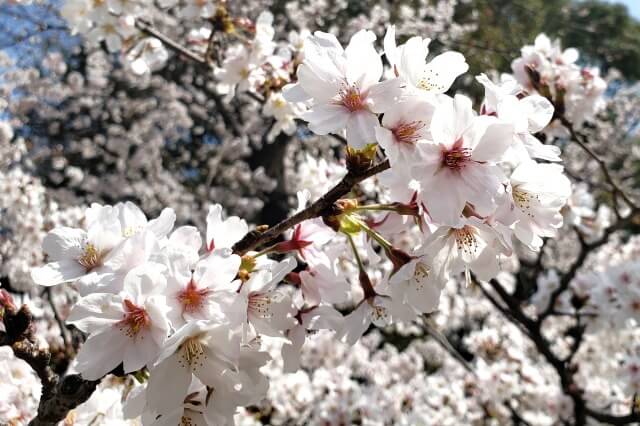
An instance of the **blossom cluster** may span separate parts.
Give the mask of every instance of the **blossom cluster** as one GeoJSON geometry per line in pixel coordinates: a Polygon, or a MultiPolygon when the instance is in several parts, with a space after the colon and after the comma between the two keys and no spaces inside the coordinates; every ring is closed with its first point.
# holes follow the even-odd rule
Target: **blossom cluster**
{"type": "MultiPolygon", "coordinates": [[[[559,117],[577,125],[592,119],[603,103],[604,82],[596,69],[579,68],[575,49],[562,50],[542,34],[513,64],[513,72],[496,83],[483,74],[476,77],[486,93],[478,109],[466,95],[449,96],[458,78],[469,70],[463,55],[452,51],[431,55],[429,38],[403,38],[408,26],[388,27],[382,43],[375,41],[389,18],[379,9],[373,32],[351,22],[355,33],[345,45],[332,31],[311,33],[302,26],[278,41],[276,19],[266,10],[254,21],[230,16],[224,1],[66,0],[63,13],[73,30],[84,35],[90,50],[86,76],[68,71],[61,55],[48,54],[43,65],[47,73],[67,78],[67,86],[52,86],[33,69],[19,87],[41,85],[48,99],[79,98],[64,104],[74,112],[87,106],[96,92],[108,92],[110,77],[133,87],[165,92],[151,103],[117,91],[119,102],[110,102],[111,124],[103,135],[74,144],[88,158],[103,145],[107,154],[135,155],[134,161],[118,160],[114,170],[146,163],[135,188],[115,188],[109,199],[140,198],[140,203],[92,204],[81,218],[76,207],[47,222],[43,219],[44,187],[19,169],[0,173],[0,183],[12,193],[0,201],[0,209],[18,205],[0,224],[37,240],[54,225],[42,244],[48,264],[30,271],[33,282],[76,302],[62,317],[87,338],[71,368],[89,380],[105,379],[88,402],[69,414],[65,424],[103,423],[152,424],[258,424],[262,415],[271,423],[348,424],[452,424],[481,422],[488,417],[506,424],[516,408],[530,424],[548,425],[571,421],[572,402],[526,336],[497,312],[479,291],[478,281],[515,282],[519,249],[534,253],[563,226],[574,226],[590,238],[600,236],[613,218],[610,209],[597,203],[586,184],[572,185],[564,173],[559,149],[538,139],[540,134],[559,135],[559,117]],[[217,192],[179,191],[174,181],[194,171],[176,166],[178,178],[162,171],[165,165],[158,153],[192,136],[215,132],[217,154],[225,153],[235,166],[248,149],[248,125],[231,138],[228,121],[207,129],[210,96],[235,107],[237,115],[274,117],[262,138],[268,143],[283,135],[296,135],[307,145],[297,153],[293,181],[300,213],[347,175],[355,176],[368,166],[388,164],[388,170],[361,182],[320,216],[295,223],[282,238],[248,251],[233,249],[243,236],[260,235],[263,226],[252,231],[244,218],[223,215],[225,208],[245,217],[246,201],[229,204],[217,192]],[[166,84],[155,72],[177,73],[165,41],[148,35],[150,19],[184,29],[187,51],[199,56],[210,72],[206,79],[185,72],[182,84],[203,90],[194,94],[166,84]],[[468,366],[450,357],[415,330],[434,320],[443,333],[465,337],[459,345],[474,355],[468,366]],[[320,155],[347,141],[347,159],[334,163],[320,155]],[[383,342],[392,332],[413,340],[404,351],[383,342]],[[110,65],[110,57],[96,47],[101,43],[125,65],[124,70],[110,65]],[[196,198],[220,201],[203,214],[196,198]],[[245,97],[255,104],[245,112],[237,107],[245,97]],[[158,211],[170,205],[150,221],[142,211],[158,211]],[[207,228],[175,225],[188,220],[207,228]]],[[[638,303],[635,262],[579,273],[553,309],[588,325],[583,348],[574,358],[588,366],[576,373],[590,406],[626,413],[638,383],[637,339],[638,303]],[[597,354],[598,339],[606,339],[617,349],[597,354]],[[607,327],[618,332],[602,336],[607,327]]],[[[0,419],[25,419],[35,403],[30,377],[20,373],[7,404],[0,406],[0,419]]],[[[190,167],[209,168],[207,182],[224,174],[232,184],[222,190],[234,194],[240,184],[272,186],[259,171],[240,180],[205,151],[207,161],[183,160],[190,167]]],[[[19,243],[4,240],[0,253],[8,258],[2,272],[23,281],[27,271],[43,258],[30,240],[28,254],[6,255],[19,243]]],[[[529,309],[542,314],[560,284],[553,271],[539,281],[529,309]]],[[[558,353],[568,353],[572,342],[564,336],[569,323],[558,319],[544,331],[558,353]]],[[[88,181],[82,172],[59,157],[54,160],[54,183],[88,181]]],[[[12,114],[27,116],[36,98],[19,96],[11,104],[12,114]]],[[[83,136],[97,115],[77,116],[68,124],[83,136]]],[[[0,143],[14,139],[10,125],[1,123],[0,143]]],[[[57,135],[66,118],[61,112],[49,131],[57,135]]],[[[62,330],[49,317],[50,335],[62,330]]],[[[254,198],[253,211],[263,205],[254,198]]],[[[289,4],[288,13],[301,13],[289,4]]]]}
{"type": "MultiPolygon", "coordinates": [[[[397,46],[394,27],[388,28],[384,41],[384,54],[390,68],[386,72],[372,31],[357,31],[345,49],[332,34],[319,32],[305,37],[295,81],[284,88],[281,103],[293,102],[292,114],[298,114],[314,133],[345,135],[348,145],[350,173],[356,160],[371,163],[379,145],[391,167],[379,177],[385,204],[367,205],[350,198],[337,201],[334,213],[295,224],[283,241],[240,257],[232,248],[250,229],[239,217],[223,218],[220,204],[209,207],[205,240],[195,226],[174,227],[176,216],[172,209],[164,209],[158,218],[150,220],[130,201],[113,206],[93,204],[86,210],[83,227],[57,227],[44,238],[43,249],[50,262],[30,273],[35,283],[46,287],[73,282],[80,296],[66,321],[88,335],[76,359],[75,368],[85,378],[93,381],[118,370],[148,377],[147,385],[131,395],[127,411],[132,416],[169,423],[180,419],[217,424],[231,423],[237,407],[259,403],[269,384],[260,369],[270,357],[260,349],[263,336],[280,339],[285,371],[296,371],[308,332],[320,329],[333,330],[338,339],[354,345],[372,323],[380,327],[397,321],[411,321],[438,308],[440,295],[449,279],[464,271],[469,283],[474,275],[485,281],[496,276],[506,258],[513,256],[513,241],[518,239],[534,251],[563,224],[560,212],[570,194],[570,185],[560,165],[536,162],[540,159],[559,162],[558,150],[543,144],[533,135],[546,127],[553,115],[553,104],[539,95],[522,96],[510,83],[494,84],[484,76],[477,77],[487,90],[480,114],[474,112],[469,97],[445,95],[457,77],[468,69],[462,54],[447,51],[427,61],[429,40],[416,36],[397,46]],[[418,226],[417,242],[409,252],[390,243],[397,235],[418,226]],[[337,262],[346,249],[352,249],[351,268],[359,278],[349,284],[337,262]],[[335,305],[352,307],[344,318],[335,305]],[[370,214],[381,210],[386,216],[372,221],[370,214]]],[[[256,39],[251,49],[226,60],[227,70],[241,70],[271,48],[270,15],[263,13],[257,22],[256,39]]],[[[217,74],[230,95],[243,88],[226,73],[217,74]]],[[[299,212],[311,201],[308,191],[298,192],[299,212]]]]}
{"type": "MultiPolygon", "coordinates": [[[[568,120],[576,126],[580,126],[584,123],[593,119],[598,112],[602,110],[605,104],[603,94],[608,86],[600,74],[599,69],[594,67],[585,67],[578,65],[579,52],[573,48],[562,50],[559,40],[551,41],[545,34],[541,34],[536,37],[534,44],[522,47],[521,57],[514,60],[511,64],[515,79],[529,92],[539,94],[553,100],[555,105],[559,107],[568,120]]],[[[552,135],[563,135],[559,122],[548,131],[552,135]]]]}

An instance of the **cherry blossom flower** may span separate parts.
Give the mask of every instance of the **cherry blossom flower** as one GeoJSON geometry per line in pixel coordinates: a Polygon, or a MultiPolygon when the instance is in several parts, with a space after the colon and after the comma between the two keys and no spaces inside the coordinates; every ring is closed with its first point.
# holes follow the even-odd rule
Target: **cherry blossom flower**
{"type": "Polygon", "coordinates": [[[374,47],[375,35],[369,31],[362,30],[354,35],[345,50],[332,34],[317,32],[305,40],[305,56],[304,61],[297,70],[298,84],[285,88],[284,97],[291,102],[312,101],[312,107],[301,117],[309,123],[309,129],[318,134],[339,133],[346,129],[346,138],[350,145],[359,148],[375,141],[375,129],[378,125],[376,113],[384,112],[398,93],[398,83],[395,79],[379,82],[383,68],[381,59],[374,47]]]}
{"type": "Polygon", "coordinates": [[[423,251],[428,253],[433,263],[433,271],[437,276],[446,277],[447,272],[454,274],[464,271],[467,275],[472,271],[477,274],[480,279],[489,279],[495,277],[499,270],[498,258],[500,254],[511,255],[509,247],[500,234],[490,226],[484,223],[479,218],[471,217],[460,221],[458,225],[452,227],[442,226],[425,240],[423,251]]]}
{"type": "Polygon", "coordinates": [[[241,262],[240,256],[217,250],[197,263],[193,272],[191,272],[189,265],[178,258],[171,263],[171,271],[168,278],[167,287],[167,303],[170,308],[169,317],[173,326],[178,327],[184,323],[192,320],[223,319],[221,303],[230,303],[228,299],[232,299],[241,281],[235,281],[241,262]]]}
{"type": "Polygon", "coordinates": [[[504,175],[496,165],[513,140],[513,125],[498,122],[486,117],[476,117],[473,113],[470,99],[457,94],[455,99],[441,103],[434,113],[431,129],[433,143],[420,144],[421,157],[413,169],[413,175],[420,181],[421,191],[418,196],[425,205],[429,214],[434,221],[449,224],[456,224],[466,204],[470,203],[478,214],[485,216],[493,212],[504,191],[503,183],[504,175]]]}
{"type": "Polygon", "coordinates": [[[57,228],[49,232],[43,242],[43,250],[52,261],[44,266],[33,269],[31,275],[36,284],[46,286],[56,285],[61,283],[74,281],[103,266],[105,258],[115,246],[119,244],[123,238],[117,210],[110,207],[93,206],[87,213],[89,225],[87,230],[64,227],[57,228]]]}
{"type": "Polygon", "coordinates": [[[514,235],[521,241],[533,249],[539,249],[543,242],[541,237],[552,237],[556,235],[557,229],[562,226],[563,218],[560,211],[564,206],[571,193],[571,185],[569,179],[564,175],[562,166],[551,164],[539,164],[533,161],[529,161],[520,164],[513,172],[511,176],[511,200],[512,211],[515,216],[514,235]]]}
{"type": "Polygon", "coordinates": [[[165,303],[165,297],[161,295],[166,285],[166,280],[157,266],[145,265],[129,271],[125,279],[123,292],[117,295],[105,293],[93,293],[81,299],[72,310],[67,321],[83,331],[89,333],[89,337],[78,354],[76,368],[86,380],[97,380],[114,369],[122,362],[124,373],[134,372],[155,361],[169,333],[169,324],[166,317],[168,309],[165,303]]]}
{"type": "Polygon", "coordinates": [[[457,77],[469,70],[463,55],[457,52],[449,51],[438,55],[429,62],[425,62],[429,51],[428,46],[431,40],[418,37],[412,37],[403,45],[397,47],[395,39],[395,26],[390,26],[387,30],[384,40],[385,55],[390,63],[395,74],[401,78],[414,93],[440,94],[447,92],[457,77]]]}
{"type": "Polygon", "coordinates": [[[208,321],[191,321],[180,328],[166,341],[151,372],[151,376],[146,391],[146,405],[158,414],[168,414],[184,400],[191,384],[193,375],[205,385],[215,388],[228,388],[223,374],[225,370],[236,370],[238,365],[240,353],[240,345],[239,336],[233,333],[227,325],[208,321]]]}
{"type": "Polygon", "coordinates": [[[276,288],[286,275],[296,267],[296,260],[290,257],[272,265],[270,269],[263,269],[252,272],[248,281],[243,283],[229,315],[233,316],[232,323],[239,323],[243,328],[246,342],[251,331],[255,331],[255,333],[275,337],[281,336],[297,322],[294,318],[295,312],[290,297],[285,293],[276,288]]]}

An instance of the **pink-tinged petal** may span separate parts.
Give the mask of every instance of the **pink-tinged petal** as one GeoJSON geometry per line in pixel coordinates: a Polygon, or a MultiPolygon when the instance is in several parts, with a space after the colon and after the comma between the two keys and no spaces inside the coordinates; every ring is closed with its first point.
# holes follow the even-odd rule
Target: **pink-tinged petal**
{"type": "Polygon", "coordinates": [[[200,232],[196,227],[192,226],[181,226],[171,233],[169,240],[169,244],[176,247],[183,247],[186,249],[197,253],[202,245],[202,238],[200,232]]]}
{"type": "Polygon", "coordinates": [[[326,51],[327,49],[334,50],[338,53],[344,53],[344,50],[341,45],[336,36],[330,33],[320,31],[316,31],[313,33],[313,37],[310,37],[305,40],[305,57],[308,57],[306,50],[313,51],[311,50],[314,46],[320,53],[326,51]]]}
{"type": "Polygon", "coordinates": [[[192,378],[192,374],[190,369],[186,367],[184,363],[179,362],[179,355],[175,354],[167,358],[152,369],[149,380],[146,392],[146,398],[148,407],[160,414],[164,414],[181,404],[187,394],[192,378]]]}
{"type": "Polygon", "coordinates": [[[372,85],[369,89],[367,95],[367,100],[370,110],[375,113],[383,113],[396,107],[396,103],[402,94],[402,87],[401,89],[402,81],[398,78],[394,78],[378,83],[372,85]]]}
{"type": "Polygon", "coordinates": [[[123,204],[119,204],[115,206],[118,210],[118,214],[121,225],[125,233],[129,230],[134,231],[141,229],[147,225],[147,218],[140,208],[130,201],[128,201],[123,204]]]}
{"type": "Polygon", "coordinates": [[[521,101],[515,96],[505,96],[497,103],[497,115],[501,121],[513,124],[516,132],[521,133],[527,132],[529,124],[523,110],[521,101]]]}
{"type": "Polygon", "coordinates": [[[396,38],[396,32],[395,25],[390,25],[387,29],[383,41],[384,53],[387,59],[388,63],[392,66],[397,66],[399,61],[399,54],[395,38],[396,38]]]}
{"type": "Polygon", "coordinates": [[[315,133],[321,135],[325,135],[331,133],[337,133],[345,128],[351,114],[349,110],[343,106],[333,103],[315,105],[314,107],[302,114],[302,119],[309,122],[309,129],[315,133]]]}
{"type": "Polygon", "coordinates": [[[497,206],[497,198],[505,192],[502,183],[505,179],[500,169],[496,166],[489,166],[471,162],[460,175],[464,182],[461,186],[461,192],[464,199],[473,205],[476,212],[482,216],[488,216],[494,212],[497,206]]]}
{"type": "Polygon", "coordinates": [[[50,231],[43,240],[42,246],[43,250],[48,256],[50,260],[54,261],[66,259],[76,259],[81,256],[87,239],[87,235],[85,231],[80,229],[65,227],[58,227],[50,231]]]}
{"type": "Polygon", "coordinates": [[[209,211],[206,219],[207,223],[206,242],[208,251],[220,248],[230,248],[248,232],[248,226],[245,221],[233,215],[222,221],[222,206],[217,204],[209,207],[209,211]]]}
{"type": "Polygon", "coordinates": [[[387,151],[393,150],[395,144],[393,135],[392,131],[384,127],[375,127],[376,140],[380,146],[387,151]]]}
{"type": "Polygon", "coordinates": [[[376,115],[367,111],[364,110],[351,113],[346,124],[346,137],[349,145],[355,148],[362,148],[368,144],[375,143],[376,139],[375,134],[375,130],[379,125],[378,119],[376,115]]]}
{"type": "Polygon", "coordinates": [[[457,172],[453,172],[446,169],[442,169],[436,173],[430,181],[423,184],[421,197],[424,201],[428,213],[434,222],[450,225],[457,224],[467,201],[462,192],[462,187],[465,185],[457,172]]]}
{"type": "Polygon", "coordinates": [[[311,95],[306,92],[298,82],[294,84],[288,84],[283,87],[282,94],[286,101],[294,103],[301,102],[305,102],[311,99],[311,95]]]}
{"type": "Polygon", "coordinates": [[[528,130],[532,133],[536,133],[543,130],[550,122],[554,113],[554,108],[550,101],[543,97],[536,95],[524,97],[520,102],[522,109],[528,120],[528,130]]]}
{"type": "Polygon", "coordinates": [[[329,228],[319,217],[302,222],[300,225],[300,230],[297,239],[305,241],[310,241],[316,245],[321,246],[329,242],[331,239],[335,237],[336,233],[333,229],[329,228]]]}
{"type": "Polygon", "coordinates": [[[455,139],[457,139],[470,130],[474,124],[475,115],[472,107],[472,103],[471,99],[463,95],[455,95],[453,102],[453,134],[455,139]]]}
{"type": "Polygon", "coordinates": [[[196,285],[200,288],[222,289],[227,287],[234,279],[237,274],[240,267],[241,261],[240,257],[233,254],[225,256],[215,252],[209,256],[196,264],[196,269],[194,273],[194,278],[196,285]]]}
{"type": "Polygon", "coordinates": [[[148,295],[155,294],[161,294],[166,287],[166,279],[164,275],[165,267],[161,264],[153,262],[149,262],[133,268],[125,275],[124,282],[124,292],[137,303],[142,304],[148,295]]]}
{"type": "Polygon", "coordinates": [[[496,277],[499,272],[500,268],[498,260],[496,254],[492,249],[488,247],[481,253],[475,261],[471,263],[470,267],[480,280],[489,280],[496,277]]]}
{"type": "Polygon", "coordinates": [[[460,135],[456,133],[456,117],[453,100],[453,99],[447,96],[446,95],[436,107],[432,118],[430,130],[433,140],[436,144],[445,146],[446,148],[450,148],[460,135]]]}
{"type": "Polygon", "coordinates": [[[343,77],[335,67],[326,68],[317,63],[312,63],[306,61],[298,67],[297,73],[298,81],[302,89],[308,94],[317,102],[328,102],[338,93],[343,82],[343,77]]]}
{"type": "Polygon", "coordinates": [[[345,50],[346,60],[346,78],[348,83],[355,84],[362,90],[365,90],[379,81],[383,71],[382,60],[373,45],[376,37],[373,32],[366,30],[359,30],[351,39],[349,44],[345,50]]]}
{"type": "Polygon", "coordinates": [[[309,312],[303,315],[303,323],[307,329],[314,330],[319,330],[323,329],[339,331],[343,327],[344,321],[343,315],[331,306],[327,305],[323,305],[315,308],[309,312]]]}
{"type": "Polygon", "coordinates": [[[308,271],[301,271],[299,275],[301,281],[300,286],[304,299],[308,305],[312,306],[317,305],[322,301],[318,283],[313,275],[308,271]]]}
{"type": "Polygon", "coordinates": [[[204,384],[211,387],[216,388],[222,387],[224,383],[223,374],[229,367],[226,363],[220,362],[216,362],[216,358],[211,358],[212,354],[207,354],[203,362],[192,364],[192,370],[194,375],[204,384]]]}
{"type": "Polygon", "coordinates": [[[75,260],[73,259],[66,259],[55,262],[51,262],[41,267],[36,267],[31,270],[31,278],[37,285],[46,286],[51,286],[60,284],[66,282],[71,282],[76,280],[86,274],[86,269],[75,260]]]}
{"type": "Polygon", "coordinates": [[[511,124],[503,123],[494,123],[489,125],[473,150],[472,159],[479,162],[499,162],[506,151],[512,144],[515,136],[514,129],[511,124]]]}

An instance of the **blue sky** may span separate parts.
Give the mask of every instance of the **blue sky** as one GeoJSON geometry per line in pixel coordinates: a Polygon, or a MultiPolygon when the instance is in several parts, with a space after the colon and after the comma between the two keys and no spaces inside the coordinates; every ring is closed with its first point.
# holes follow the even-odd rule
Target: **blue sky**
{"type": "Polygon", "coordinates": [[[617,3],[625,4],[628,8],[630,12],[631,15],[638,19],[640,19],[640,0],[609,0],[610,2],[617,3]]]}

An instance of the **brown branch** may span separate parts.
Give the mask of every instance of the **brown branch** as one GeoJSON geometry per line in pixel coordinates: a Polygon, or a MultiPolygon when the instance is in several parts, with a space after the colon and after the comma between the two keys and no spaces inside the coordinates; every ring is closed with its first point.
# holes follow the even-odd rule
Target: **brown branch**
{"type": "Polygon", "coordinates": [[[42,385],[42,393],[36,417],[28,425],[33,426],[54,426],[65,419],[69,412],[89,399],[99,382],[83,380],[78,374],[71,374],[61,377],[56,374],[51,367],[51,355],[48,349],[40,347],[35,336],[35,328],[32,315],[28,307],[24,304],[19,310],[10,302],[5,301],[1,306],[5,308],[2,317],[7,332],[0,333],[0,345],[6,345],[11,347],[16,357],[26,362],[38,376],[42,385]]]}
{"type": "Polygon", "coordinates": [[[349,193],[356,184],[389,168],[390,164],[387,160],[369,168],[361,172],[355,172],[349,171],[342,180],[319,199],[303,210],[284,220],[263,232],[256,231],[252,231],[247,234],[232,247],[236,254],[243,255],[250,251],[275,239],[285,231],[306,220],[321,216],[329,211],[335,202],[349,193]]]}
{"type": "Polygon", "coordinates": [[[200,64],[211,68],[211,65],[207,62],[205,58],[187,48],[156,29],[152,24],[145,20],[137,17],[136,22],[136,27],[141,31],[160,40],[171,49],[180,54],[200,64]]]}
{"type": "MultiPolygon", "coordinates": [[[[562,360],[552,351],[550,343],[541,331],[541,323],[527,316],[522,309],[519,303],[497,280],[493,279],[488,282],[508,309],[504,309],[494,297],[488,297],[489,301],[504,314],[507,319],[519,326],[526,329],[526,333],[537,349],[558,374],[563,392],[573,400],[575,421],[575,425],[584,425],[588,416],[601,422],[617,425],[625,425],[640,421],[640,413],[633,411],[628,415],[618,416],[598,411],[587,406],[582,391],[575,381],[574,376],[577,370],[569,362],[577,351],[582,341],[581,336],[571,349],[573,353],[566,360],[562,360]]],[[[488,293],[483,289],[484,294],[488,293]]]]}

